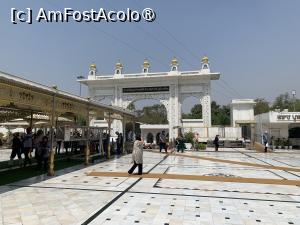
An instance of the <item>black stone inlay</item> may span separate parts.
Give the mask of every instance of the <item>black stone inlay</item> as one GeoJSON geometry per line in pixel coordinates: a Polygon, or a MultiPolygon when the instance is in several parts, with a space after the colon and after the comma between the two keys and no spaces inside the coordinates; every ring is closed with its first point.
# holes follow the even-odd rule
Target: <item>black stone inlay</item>
{"type": "Polygon", "coordinates": [[[243,204],[248,205],[248,203],[246,202],[243,204]]]}
{"type": "Polygon", "coordinates": [[[92,177],[96,179],[99,177],[92,177]]]}
{"type": "Polygon", "coordinates": [[[168,213],[168,215],[172,215],[172,213],[168,213]]]}
{"type": "Polygon", "coordinates": [[[120,209],[116,209],[116,211],[120,211],[120,209]]]}
{"type": "Polygon", "coordinates": [[[154,199],[156,197],[153,196],[150,198],[154,199]]]}
{"type": "Polygon", "coordinates": [[[256,222],[261,222],[261,220],[256,220],[256,222]]]}
{"type": "MultiPolygon", "coordinates": [[[[173,198],[173,200],[178,200],[175,198],[173,198]]],[[[196,201],[197,201],[197,200],[196,199],[196,201]]],[[[198,201],[199,201],[199,200],[198,199],[198,201]]]]}
{"type": "Polygon", "coordinates": [[[131,198],[135,196],[130,196],[131,198]]]}
{"type": "Polygon", "coordinates": [[[198,215],[197,213],[196,217],[200,217],[199,213],[198,215]]]}
{"type": "Polygon", "coordinates": [[[169,223],[164,223],[164,225],[169,225],[169,223]]]}
{"type": "Polygon", "coordinates": [[[171,205],[169,206],[174,207],[174,205],[171,205]]]}
{"type": "Polygon", "coordinates": [[[109,184],[111,183],[107,183],[105,184],[109,184]]]}
{"type": "MultiPolygon", "coordinates": [[[[95,213],[85,221],[81,224],[83,225],[87,225],[108,208],[115,202],[125,194],[133,187],[139,182],[143,179],[141,178],[140,178],[137,180],[127,188],[114,198],[104,206],[95,213]]],[[[153,170],[161,163],[166,159],[168,158],[168,155],[165,155],[163,159],[153,166],[148,172],[151,172],[153,170]]]]}
{"type": "Polygon", "coordinates": [[[62,180],[62,182],[66,182],[66,180],[62,180]]]}
{"type": "Polygon", "coordinates": [[[113,178],[116,179],[120,179],[118,178],[113,178]]]}
{"type": "Polygon", "coordinates": [[[273,207],[274,205],[273,204],[269,205],[273,207]]]}
{"type": "Polygon", "coordinates": [[[219,201],[219,203],[223,203],[223,201],[219,201]]]}
{"type": "Polygon", "coordinates": [[[295,207],[300,208],[300,206],[297,206],[295,207]]]}
{"type": "Polygon", "coordinates": [[[110,218],[105,219],[108,220],[108,221],[112,219],[110,218]]]}
{"type": "Polygon", "coordinates": [[[124,202],[126,204],[129,202],[124,202]]]}
{"type": "Polygon", "coordinates": [[[292,222],[288,222],[288,224],[295,224],[292,222]]]}
{"type": "Polygon", "coordinates": [[[145,213],[147,211],[141,211],[141,213],[145,213]]]}
{"type": "Polygon", "coordinates": [[[225,219],[230,219],[230,217],[225,217],[225,219]]]}
{"type": "Polygon", "coordinates": [[[198,206],[196,206],[196,208],[201,208],[198,206]]]}
{"type": "Polygon", "coordinates": [[[222,208],[222,210],[226,210],[226,208],[222,208]]]}
{"type": "Polygon", "coordinates": [[[196,201],[199,202],[198,198],[196,201]]]}
{"type": "Polygon", "coordinates": [[[139,221],[134,221],[134,223],[139,223],[139,221]]]}
{"type": "Polygon", "coordinates": [[[278,214],[284,214],[282,212],[278,212],[278,214]]]}

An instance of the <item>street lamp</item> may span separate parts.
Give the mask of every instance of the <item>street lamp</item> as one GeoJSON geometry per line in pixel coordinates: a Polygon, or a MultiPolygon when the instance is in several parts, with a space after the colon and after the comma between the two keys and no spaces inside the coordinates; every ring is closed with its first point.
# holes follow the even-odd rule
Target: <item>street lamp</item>
{"type": "Polygon", "coordinates": [[[296,104],[295,100],[296,94],[296,90],[292,90],[293,101],[294,109],[293,111],[295,112],[296,111],[295,108],[295,102],[296,104]]]}
{"type": "MultiPolygon", "coordinates": [[[[77,80],[80,80],[86,78],[83,76],[77,76],[77,80]]],[[[79,92],[79,96],[81,96],[81,82],[79,82],[80,86],[79,92]]]]}

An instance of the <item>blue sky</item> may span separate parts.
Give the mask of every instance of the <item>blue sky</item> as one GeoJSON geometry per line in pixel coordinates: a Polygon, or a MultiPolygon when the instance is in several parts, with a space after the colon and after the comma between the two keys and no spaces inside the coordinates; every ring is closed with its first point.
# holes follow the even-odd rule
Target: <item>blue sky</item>
{"type": "MultiPolygon", "coordinates": [[[[222,104],[228,104],[232,98],[250,98],[263,97],[271,101],[279,94],[295,89],[299,97],[300,93],[299,76],[300,54],[300,1],[294,0],[254,0],[248,1],[232,0],[222,1],[212,0],[208,1],[198,0],[183,1],[175,0],[154,0],[150,1],[142,0],[124,0],[120,1],[98,0],[72,0],[37,0],[9,1],[0,1],[0,70],[17,75],[49,85],[57,84],[60,89],[79,94],[79,85],[75,80],[76,76],[87,74],[89,63],[96,62],[100,74],[108,74],[113,73],[115,63],[120,59],[124,65],[126,73],[139,72],[144,58],[149,58],[152,71],[168,71],[171,58],[176,55],[180,64],[180,70],[197,70],[200,66],[200,58],[206,54],[210,57],[212,71],[221,72],[221,81],[213,82],[213,99],[222,104]],[[13,25],[10,21],[10,11],[12,7],[22,9],[29,7],[36,10],[42,7],[51,10],[61,10],[65,7],[82,10],[98,9],[99,8],[123,10],[128,8],[141,10],[147,7],[153,8],[157,15],[156,21],[152,23],[60,23],[35,23],[31,25],[23,24],[13,25]]],[[[192,101],[187,104],[187,109],[192,105],[192,101]]]]}

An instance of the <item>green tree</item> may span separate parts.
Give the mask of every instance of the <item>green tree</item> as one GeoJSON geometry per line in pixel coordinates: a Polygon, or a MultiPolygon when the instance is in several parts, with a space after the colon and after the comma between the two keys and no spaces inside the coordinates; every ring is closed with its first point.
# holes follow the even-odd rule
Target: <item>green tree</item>
{"type": "Polygon", "coordinates": [[[278,109],[282,110],[281,111],[285,109],[290,109],[292,101],[289,95],[289,93],[285,92],[287,93],[281,94],[277,97],[276,98],[272,106],[272,108],[273,110],[278,109]]]}
{"type": "Polygon", "coordinates": [[[211,106],[212,126],[213,125],[221,125],[225,126],[226,125],[230,125],[230,108],[228,105],[222,106],[218,105],[215,101],[212,101],[211,106]]]}
{"type": "Polygon", "coordinates": [[[152,106],[147,106],[145,107],[141,110],[136,110],[137,115],[137,120],[140,122],[148,124],[166,124],[168,123],[167,116],[167,112],[164,105],[158,104],[156,104],[152,106]]]}
{"type": "MultiPolygon", "coordinates": [[[[211,106],[212,125],[230,125],[230,107],[228,106],[222,106],[218,105],[215,101],[212,101],[211,106]]],[[[202,117],[202,106],[201,104],[197,104],[191,109],[191,113],[187,114],[183,114],[182,117],[184,119],[201,119],[202,117]]]]}
{"type": "Polygon", "coordinates": [[[254,114],[256,115],[264,113],[271,111],[270,110],[269,102],[267,101],[263,98],[257,98],[256,100],[255,98],[256,105],[254,107],[254,114]]]}
{"type": "Polygon", "coordinates": [[[133,102],[132,102],[128,105],[127,109],[134,111],[136,110],[135,106],[133,102]]]}
{"type": "Polygon", "coordinates": [[[295,107],[295,111],[300,111],[300,99],[294,99],[290,96],[288,92],[281,94],[277,97],[276,98],[271,108],[272,110],[279,109],[281,111],[285,109],[288,109],[290,111],[294,111],[294,105],[295,107]]]}
{"type": "Polygon", "coordinates": [[[202,117],[202,106],[201,104],[197,104],[192,107],[194,108],[192,108],[190,113],[186,114],[182,114],[182,118],[185,119],[201,119],[202,117]]]}

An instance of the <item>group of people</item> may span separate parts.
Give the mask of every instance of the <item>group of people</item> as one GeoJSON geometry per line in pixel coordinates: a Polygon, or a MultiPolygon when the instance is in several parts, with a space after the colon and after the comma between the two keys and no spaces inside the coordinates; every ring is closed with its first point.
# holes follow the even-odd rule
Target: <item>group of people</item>
{"type": "MultiPolygon", "coordinates": [[[[137,166],[138,168],[138,175],[142,175],[143,171],[143,149],[145,144],[140,135],[136,136],[133,146],[132,159],[133,166],[128,170],[128,174],[132,174],[136,168],[137,166]]],[[[179,134],[175,141],[176,141],[176,146],[177,152],[181,151],[182,153],[186,149],[184,137],[180,134],[179,134]]],[[[165,135],[165,131],[162,131],[160,135],[159,136],[159,146],[160,152],[164,149],[167,154],[167,139],[165,135]]],[[[214,140],[213,142],[215,146],[215,151],[218,151],[219,145],[219,135],[216,135],[214,140]]]]}
{"type": "Polygon", "coordinates": [[[22,137],[21,138],[19,133],[15,133],[13,138],[12,141],[12,151],[10,157],[11,164],[12,162],[16,156],[18,157],[20,165],[26,168],[27,164],[31,165],[32,164],[31,159],[31,154],[34,150],[35,152],[35,158],[37,162],[37,166],[36,169],[39,170],[43,168],[46,171],[48,167],[48,161],[50,150],[49,142],[49,138],[48,136],[44,134],[42,130],[38,130],[36,134],[33,134],[31,128],[27,128],[26,130],[26,134],[22,137]],[[24,154],[24,161],[23,163],[22,154],[24,154]]]}

